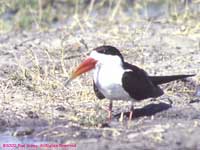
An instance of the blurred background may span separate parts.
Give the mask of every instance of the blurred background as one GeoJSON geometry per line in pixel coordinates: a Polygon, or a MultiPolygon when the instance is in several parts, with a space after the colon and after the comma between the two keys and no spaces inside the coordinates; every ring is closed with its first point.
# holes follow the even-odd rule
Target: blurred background
{"type": "Polygon", "coordinates": [[[107,23],[115,21],[116,22],[136,21],[144,20],[157,21],[164,23],[169,22],[177,24],[184,24],[198,22],[199,24],[200,18],[200,0],[117,0],[119,1],[113,0],[0,0],[0,32],[8,32],[12,30],[31,30],[29,29],[45,30],[52,27],[57,27],[60,25],[64,25],[70,28],[81,28],[81,26],[90,26],[90,23],[102,22],[103,21],[107,23]]]}

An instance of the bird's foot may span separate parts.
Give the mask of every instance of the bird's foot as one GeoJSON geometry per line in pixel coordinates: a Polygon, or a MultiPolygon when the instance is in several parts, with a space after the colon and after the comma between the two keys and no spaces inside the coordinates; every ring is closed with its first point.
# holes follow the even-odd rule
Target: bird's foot
{"type": "Polygon", "coordinates": [[[129,121],[131,121],[133,117],[133,111],[130,111],[129,114],[129,121]]]}
{"type": "Polygon", "coordinates": [[[108,114],[109,122],[110,122],[112,118],[112,107],[113,105],[111,100],[110,99],[109,104],[108,114]]]}
{"type": "Polygon", "coordinates": [[[129,121],[131,121],[134,117],[134,108],[132,104],[129,114],[129,121]]]}
{"type": "Polygon", "coordinates": [[[124,118],[124,112],[121,112],[121,114],[119,120],[121,122],[123,122],[124,118]]]}
{"type": "Polygon", "coordinates": [[[108,121],[110,122],[112,119],[112,111],[110,110],[108,110],[108,121]]]}

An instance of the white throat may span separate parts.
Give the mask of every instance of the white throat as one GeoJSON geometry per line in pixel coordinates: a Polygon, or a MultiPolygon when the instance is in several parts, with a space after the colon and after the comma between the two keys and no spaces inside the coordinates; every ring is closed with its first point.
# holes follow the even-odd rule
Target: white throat
{"type": "Polygon", "coordinates": [[[98,52],[92,52],[90,56],[99,61],[97,63],[93,73],[94,73],[93,76],[94,81],[97,87],[104,96],[109,99],[114,100],[129,100],[131,99],[127,92],[123,89],[122,84],[122,78],[125,71],[122,65],[123,65],[120,57],[118,56],[109,55],[97,53],[98,52]]]}

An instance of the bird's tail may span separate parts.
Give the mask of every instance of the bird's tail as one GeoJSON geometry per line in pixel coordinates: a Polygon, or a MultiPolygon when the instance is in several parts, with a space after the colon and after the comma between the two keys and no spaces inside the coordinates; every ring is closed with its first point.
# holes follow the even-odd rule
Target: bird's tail
{"type": "Polygon", "coordinates": [[[193,75],[179,75],[165,76],[151,76],[149,77],[154,84],[157,85],[167,83],[175,80],[182,79],[189,77],[191,77],[195,75],[196,74],[191,74],[193,75]]]}

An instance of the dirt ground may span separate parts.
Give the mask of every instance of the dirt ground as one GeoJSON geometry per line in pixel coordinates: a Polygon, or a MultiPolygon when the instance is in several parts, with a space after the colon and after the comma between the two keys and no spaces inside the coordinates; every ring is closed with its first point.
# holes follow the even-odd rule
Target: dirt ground
{"type": "Polygon", "coordinates": [[[24,31],[12,32],[0,35],[0,127],[0,143],[6,142],[33,143],[75,143],[78,149],[90,150],[101,149],[157,149],[162,150],[177,149],[200,149],[200,99],[199,88],[200,76],[199,72],[200,66],[200,31],[199,24],[192,24],[187,26],[165,22],[142,21],[134,22],[130,19],[125,22],[114,22],[108,25],[102,20],[102,21],[85,24],[74,30],[62,24],[47,31],[24,31]],[[148,99],[141,102],[135,103],[135,117],[131,122],[125,117],[123,122],[119,121],[120,113],[124,112],[126,116],[130,106],[130,102],[118,101],[114,102],[113,114],[114,116],[111,122],[107,122],[107,113],[104,108],[108,106],[108,100],[98,100],[95,96],[92,89],[92,77],[90,72],[75,80],[66,88],[63,84],[72,70],[82,61],[93,48],[104,44],[114,46],[120,49],[126,61],[139,66],[146,70],[151,75],[197,74],[193,77],[182,81],[171,82],[162,86],[166,94],[156,99],[148,99]],[[7,140],[3,139],[7,136],[7,140]]]}

